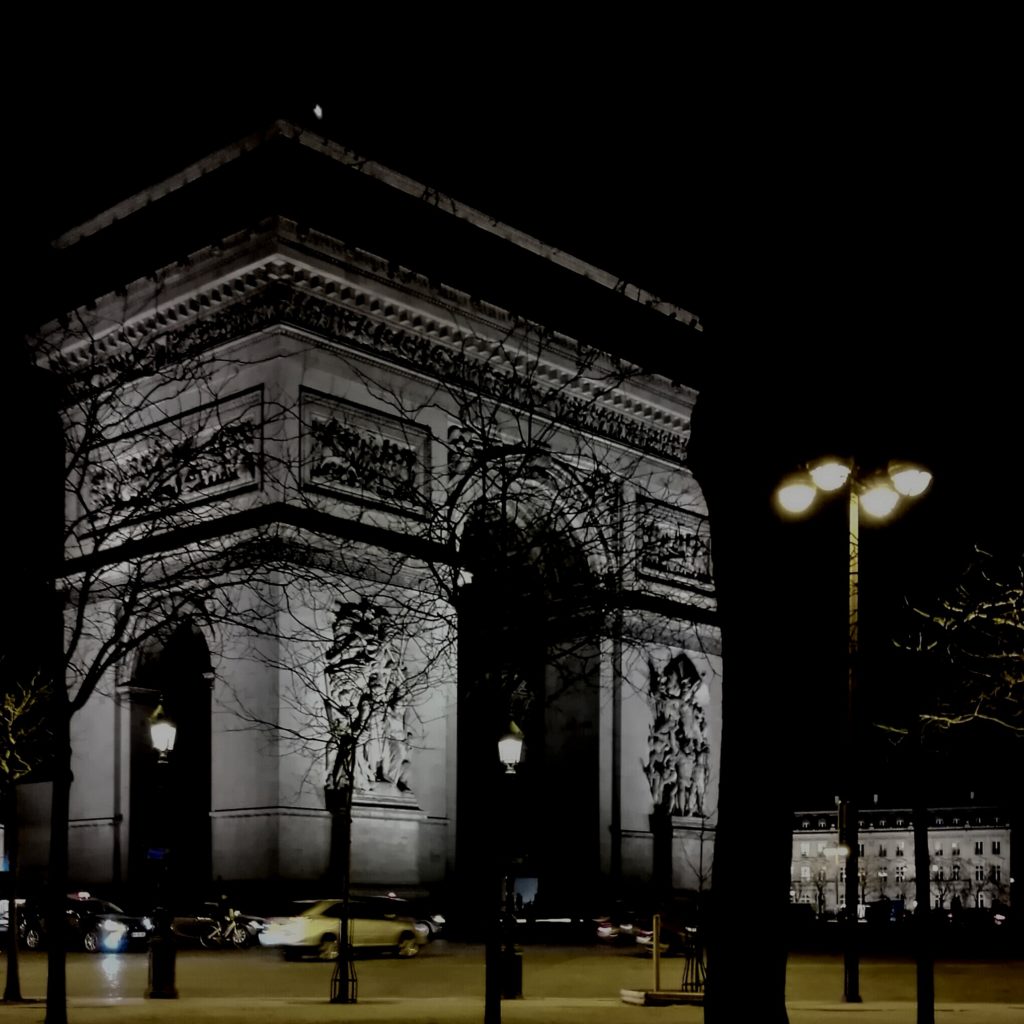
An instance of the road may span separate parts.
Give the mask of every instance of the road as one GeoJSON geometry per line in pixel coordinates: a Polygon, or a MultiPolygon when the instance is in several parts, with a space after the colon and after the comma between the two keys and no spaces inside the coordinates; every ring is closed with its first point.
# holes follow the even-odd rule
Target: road
{"type": "MultiPolygon", "coordinates": [[[[275,950],[254,949],[245,951],[180,951],[177,960],[177,987],[182,997],[237,997],[327,998],[333,965],[325,963],[285,963],[275,950]]],[[[615,997],[621,988],[653,988],[651,960],[628,949],[597,946],[580,947],[526,946],[524,953],[524,994],[528,997],[615,997]]],[[[435,998],[454,994],[483,999],[483,947],[437,941],[412,960],[369,959],[358,962],[359,998],[435,998]]],[[[942,961],[936,967],[936,998],[938,1003],[1024,1003],[1024,961],[942,961]]],[[[146,954],[100,954],[70,953],[68,957],[68,992],[72,998],[102,999],[139,997],[146,991],[148,960],[146,954]]],[[[839,1002],[842,984],[841,957],[829,955],[793,955],[790,960],[786,1000],[839,1002]]],[[[867,957],[862,961],[861,990],[866,1004],[872,1001],[914,1001],[914,964],[908,959],[867,957]]],[[[23,953],[20,960],[23,995],[41,998],[45,993],[46,958],[44,953],[23,953]]],[[[673,987],[682,968],[682,960],[662,960],[662,987],[673,987]]]]}

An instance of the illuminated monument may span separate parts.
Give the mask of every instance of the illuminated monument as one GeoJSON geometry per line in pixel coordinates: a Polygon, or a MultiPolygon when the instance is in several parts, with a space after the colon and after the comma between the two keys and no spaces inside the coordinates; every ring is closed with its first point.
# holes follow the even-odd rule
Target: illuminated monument
{"type": "MultiPolygon", "coordinates": [[[[644,882],[689,889],[708,886],[717,808],[721,667],[705,503],[686,463],[694,391],[631,365],[629,353],[669,345],[698,352],[702,337],[695,317],[312,132],[280,121],[130,198],[56,241],[60,304],[38,341],[41,363],[109,390],[94,410],[88,462],[69,501],[68,565],[105,583],[86,593],[79,575],[66,584],[95,639],[79,656],[91,658],[118,605],[119,566],[142,547],[153,560],[152,590],[166,582],[165,620],[151,622],[74,719],[70,840],[73,883],[142,885],[159,861],[190,882],[319,881],[332,867],[332,795],[352,782],[351,868],[355,883],[418,887],[470,883],[485,867],[494,822],[507,827],[514,872],[561,896],[644,882]],[[146,729],[158,702],[179,727],[168,773],[159,775],[146,729]],[[524,758],[511,788],[501,773],[495,743],[513,720],[525,737],[524,758]],[[185,562],[219,552],[217,587],[181,572],[185,562]]],[[[26,871],[44,848],[27,812],[26,871]]],[[[84,433],[80,403],[68,426],[84,433]]]]}

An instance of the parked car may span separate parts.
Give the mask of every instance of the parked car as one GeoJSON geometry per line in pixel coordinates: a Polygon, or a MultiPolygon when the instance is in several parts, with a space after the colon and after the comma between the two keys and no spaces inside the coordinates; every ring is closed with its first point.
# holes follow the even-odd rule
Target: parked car
{"type": "MultiPolygon", "coordinates": [[[[313,957],[324,960],[337,959],[340,921],[343,909],[342,900],[298,901],[294,915],[269,918],[266,927],[259,935],[259,944],[269,947],[280,947],[286,960],[313,957]]],[[[402,957],[414,957],[428,940],[428,928],[413,918],[398,914],[389,901],[372,901],[353,899],[349,904],[350,937],[353,948],[359,953],[390,952],[402,957]]]]}
{"type": "MultiPolygon", "coordinates": [[[[152,921],[148,916],[129,914],[111,902],[96,898],[85,891],[67,895],[65,902],[65,915],[68,943],[71,948],[81,948],[88,952],[121,952],[145,948],[153,927],[152,921]]],[[[48,942],[51,932],[47,925],[46,911],[42,900],[25,900],[19,911],[19,930],[22,943],[29,950],[41,949],[48,942]]]]}

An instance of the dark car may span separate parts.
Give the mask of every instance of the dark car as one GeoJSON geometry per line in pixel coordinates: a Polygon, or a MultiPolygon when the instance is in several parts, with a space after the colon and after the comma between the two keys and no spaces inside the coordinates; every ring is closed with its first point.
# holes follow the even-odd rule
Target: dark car
{"type": "MultiPolygon", "coordinates": [[[[134,949],[145,949],[152,930],[152,922],[147,916],[128,914],[116,905],[106,900],[95,898],[90,893],[73,893],[65,898],[65,920],[68,947],[83,949],[88,952],[121,952],[134,949]]],[[[46,909],[42,900],[26,900],[19,913],[19,931],[23,945],[30,950],[42,948],[48,942],[51,932],[47,924],[46,909]]]]}

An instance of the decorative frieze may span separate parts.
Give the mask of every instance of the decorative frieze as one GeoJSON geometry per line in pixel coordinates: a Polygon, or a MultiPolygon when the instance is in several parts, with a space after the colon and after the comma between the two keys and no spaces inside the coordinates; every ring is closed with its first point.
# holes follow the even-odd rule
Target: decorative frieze
{"type": "MultiPolygon", "coordinates": [[[[680,463],[685,462],[689,427],[664,429],[651,423],[656,411],[618,395],[637,416],[625,415],[604,402],[543,381],[543,374],[521,375],[497,358],[481,356],[474,338],[450,326],[425,320],[417,330],[390,320],[378,310],[353,308],[362,298],[350,292],[347,305],[337,297],[307,292],[285,281],[248,275],[244,288],[221,288],[229,302],[177,328],[159,331],[153,347],[163,361],[220,345],[278,325],[289,325],[337,342],[355,345],[375,355],[463,389],[491,397],[505,405],[541,412],[548,418],[606,438],[639,451],[651,452],[680,463]]],[[[117,344],[112,342],[110,359],[117,361],[117,344]]]]}

